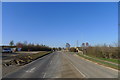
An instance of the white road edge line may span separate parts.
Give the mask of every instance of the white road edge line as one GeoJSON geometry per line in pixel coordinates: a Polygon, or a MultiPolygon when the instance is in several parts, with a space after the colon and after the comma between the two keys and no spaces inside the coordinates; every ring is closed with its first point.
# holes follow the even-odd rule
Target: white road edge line
{"type": "Polygon", "coordinates": [[[43,78],[45,78],[46,74],[47,73],[44,73],[43,78]]]}
{"type": "MultiPolygon", "coordinates": [[[[73,64],[73,62],[72,64],[69,60],[68,62],[72,65],[74,66],[73,67],[85,78],[86,77],[85,74],[84,74],[74,65],[73,64]]],[[[66,55],[66,57],[67,57],[67,56],[66,55]]]]}
{"type": "Polygon", "coordinates": [[[82,59],[87,60],[85,61],[91,62],[100,66],[106,68],[110,69],[114,71],[119,72],[119,70],[111,68],[112,67],[105,66],[101,64],[101,65],[96,62],[94,62],[90,60],[84,58],[80,56],[76,55],[77,56],[82,59]]]}
{"type": "Polygon", "coordinates": [[[80,70],[69,61],[70,63],[71,64],[72,64],[79,73],[83,75],[84,79],[86,77],[80,70]]]}
{"type": "Polygon", "coordinates": [[[23,67],[27,66],[35,62],[48,56],[47,54],[46,56],[44,56],[35,60],[33,60],[33,61],[29,63],[24,65],[23,67]]]}

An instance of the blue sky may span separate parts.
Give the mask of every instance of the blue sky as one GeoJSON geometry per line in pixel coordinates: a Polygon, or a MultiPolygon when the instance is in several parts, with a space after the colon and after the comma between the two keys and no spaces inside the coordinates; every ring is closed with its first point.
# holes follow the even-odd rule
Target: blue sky
{"type": "Polygon", "coordinates": [[[49,46],[56,47],[60,46],[64,47],[67,42],[71,44],[71,45],[75,47],[77,39],[79,41],[79,45],[81,45],[81,43],[86,42],[90,43],[92,45],[107,43],[105,44],[111,44],[115,42],[117,42],[118,36],[118,8],[117,3],[113,2],[109,2],[103,3],[99,2],[93,2],[95,3],[89,2],[86,3],[82,2],[76,3],[72,2],[70,3],[66,2],[62,3],[56,3],[52,2],[48,3],[40,2],[37,3],[33,2],[20,2],[16,3],[10,2],[12,3],[3,3],[3,36],[3,43],[5,44],[9,43],[10,40],[14,40],[14,42],[17,42],[22,41],[20,42],[26,41],[34,43],[44,44],[49,46]]]}

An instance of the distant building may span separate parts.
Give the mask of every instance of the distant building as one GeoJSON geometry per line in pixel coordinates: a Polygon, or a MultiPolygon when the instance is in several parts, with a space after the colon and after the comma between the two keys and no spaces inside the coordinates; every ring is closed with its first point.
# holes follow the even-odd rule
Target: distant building
{"type": "Polygon", "coordinates": [[[0,45],[0,52],[1,52],[5,49],[11,49],[12,52],[15,52],[17,48],[16,46],[3,45],[0,45]]]}

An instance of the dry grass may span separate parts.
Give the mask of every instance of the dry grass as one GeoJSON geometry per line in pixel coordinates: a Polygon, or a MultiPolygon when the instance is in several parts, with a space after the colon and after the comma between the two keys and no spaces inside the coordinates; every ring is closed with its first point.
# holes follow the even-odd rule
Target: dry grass
{"type": "Polygon", "coordinates": [[[24,65],[28,63],[32,62],[32,61],[37,59],[50,53],[52,52],[46,52],[48,51],[44,52],[41,52],[33,54],[20,54],[14,57],[14,59],[9,62],[4,63],[2,64],[6,66],[13,65],[24,65]]]}

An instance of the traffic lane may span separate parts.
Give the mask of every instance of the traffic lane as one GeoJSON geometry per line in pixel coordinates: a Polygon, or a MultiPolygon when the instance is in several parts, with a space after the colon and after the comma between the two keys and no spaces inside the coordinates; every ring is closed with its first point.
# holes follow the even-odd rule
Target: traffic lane
{"type": "Polygon", "coordinates": [[[50,63],[48,68],[47,69],[45,73],[46,73],[44,77],[45,78],[83,78],[84,76],[71,64],[69,62],[63,54],[60,53],[62,52],[57,52],[56,56],[53,58],[52,59],[50,63]]]}
{"type": "Polygon", "coordinates": [[[42,78],[44,74],[43,74],[45,70],[45,69],[49,63],[50,59],[52,59],[52,58],[54,55],[54,53],[50,53],[52,54],[49,54],[32,62],[28,64],[27,64],[21,68],[21,69],[9,74],[10,75],[6,75],[6,76],[2,78],[38,78],[38,77],[42,78]]]}
{"type": "Polygon", "coordinates": [[[61,71],[60,73],[61,69],[61,54],[58,52],[57,52],[53,55],[55,56],[51,59],[47,69],[46,68],[44,78],[61,78],[61,71]]]}
{"type": "Polygon", "coordinates": [[[85,78],[85,76],[78,70],[76,66],[74,66],[62,53],[62,78],[85,78]]]}
{"type": "Polygon", "coordinates": [[[28,74],[23,75],[25,76],[29,76],[26,78],[44,78],[45,72],[48,67],[49,64],[55,53],[51,55],[48,56],[50,57],[44,58],[43,59],[42,64],[41,61],[37,61],[35,67],[27,71],[27,73],[30,73],[30,75],[28,74]],[[32,69],[32,73],[31,71],[32,69]]]}
{"type": "Polygon", "coordinates": [[[76,63],[76,66],[81,66],[80,67],[78,67],[81,71],[85,72],[85,73],[88,78],[92,78],[90,77],[95,78],[117,78],[118,76],[118,71],[117,71],[107,68],[104,66],[99,65],[94,63],[94,62],[87,61],[84,59],[79,58],[81,57],[77,58],[74,56],[73,57],[75,61],[73,62],[76,63]],[[79,61],[79,59],[80,59],[80,60],[79,61]],[[79,65],[77,65],[77,64],[78,64],[79,65]],[[81,65],[81,64],[82,64],[83,65],[81,65]]]}
{"type": "Polygon", "coordinates": [[[118,76],[118,71],[110,69],[100,65],[93,63],[95,62],[90,62],[84,59],[82,59],[79,57],[73,56],[75,55],[68,54],[64,54],[64,56],[68,56],[67,57],[80,71],[88,78],[117,78],[118,76]]]}

